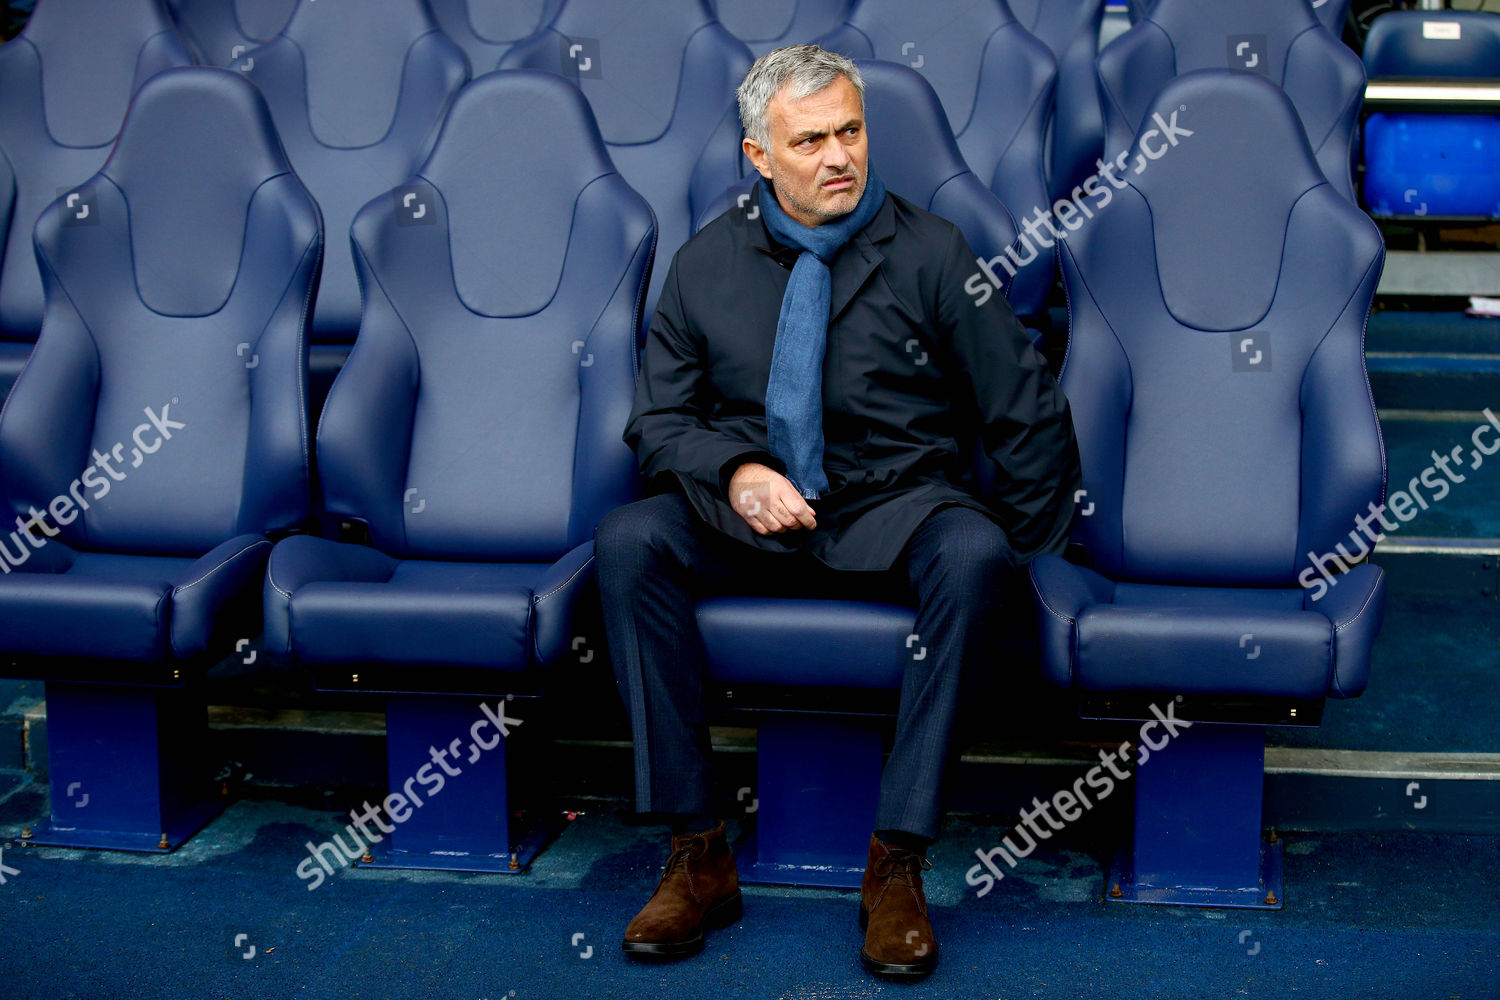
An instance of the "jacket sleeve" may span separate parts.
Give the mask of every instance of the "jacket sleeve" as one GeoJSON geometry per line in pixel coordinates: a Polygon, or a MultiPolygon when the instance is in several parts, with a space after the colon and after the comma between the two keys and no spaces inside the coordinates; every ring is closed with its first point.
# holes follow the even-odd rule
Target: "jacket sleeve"
{"type": "Polygon", "coordinates": [[[720,499],[725,498],[732,473],[742,464],[754,460],[782,472],[784,465],[764,450],[709,426],[709,406],[713,392],[708,380],[700,335],[688,328],[681,302],[677,258],[673,258],[643,349],[634,405],[623,437],[636,453],[643,476],[650,481],[668,473],[697,482],[720,499]]]}
{"type": "Polygon", "coordinates": [[[937,326],[960,375],[972,392],[983,450],[998,468],[994,488],[984,498],[1006,529],[1013,550],[1023,563],[1042,553],[1059,553],[1065,548],[1076,505],[1073,498],[1080,481],[1080,463],[1067,400],[1009,305],[998,295],[989,296],[980,304],[963,290],[977,268],[977,259],[957,227],[953,228],[938,287],[937,326]]]}

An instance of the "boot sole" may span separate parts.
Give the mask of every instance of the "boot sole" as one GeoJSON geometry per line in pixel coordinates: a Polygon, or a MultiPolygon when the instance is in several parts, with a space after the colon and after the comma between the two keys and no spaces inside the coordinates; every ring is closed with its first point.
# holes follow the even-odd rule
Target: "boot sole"
{"type": "MultiPolygon", "coordinates": [[[[868,955],[861,946],[860,959],[865,968],[872,973],[883,978],[898,981],[911,981],[924,978],[935,969],[938,958],[938,951],[935,944],[932,953],[918,962],[907,964],[881,962],[868,955]]],[[[859,925],[862,932],[867,932],[869,916],[865,904],[861,902],[859,913],[859,925]]]]}
{"type": "Polygon", "coordinates": [[[705,938],[703,931],[721,929],[739,921],[742,915],[742,895],[737,889],[733,895],[708,908],[705,914],[698,934],[690,939],[678,942],[622,942],[622,950],[632,958],[648,961],[673,961],[696,954],[702,950],[705,938]]]}

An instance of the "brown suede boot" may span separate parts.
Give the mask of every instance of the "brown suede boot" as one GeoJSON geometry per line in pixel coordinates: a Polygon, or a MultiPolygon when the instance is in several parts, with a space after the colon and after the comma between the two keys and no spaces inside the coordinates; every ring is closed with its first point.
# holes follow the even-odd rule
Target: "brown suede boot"
{"type": "Polygon", "coordinates": [[[703,947],[704,929],[719,929],[740,920],[742,909],[737,870],[725,836],[725,828],[722,820],[710,831],[671,837],[671,853],[651,899],[627,926],[622,947],[631,958],[670,960],[695,954],[703,947]]]}
{"type": "Polygon", "coordinates": [[[898,847],[887,845],[872,834],[867,865],[861,889],[860,927],[867,933],[860,954],[864,966],[878,975],[901,979],[916,979],[926,976],[936,967],[939,949],[929,921],[921,873],[932,866],[923,855],[898,847]]]}

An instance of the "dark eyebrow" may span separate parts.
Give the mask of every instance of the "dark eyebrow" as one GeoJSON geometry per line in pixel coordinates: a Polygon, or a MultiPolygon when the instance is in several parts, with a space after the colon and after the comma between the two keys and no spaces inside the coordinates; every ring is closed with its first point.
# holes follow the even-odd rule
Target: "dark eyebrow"
{"type": "MultiPolygon", "coordinates": [[[[827,134],[826,130],[816,129],[810,129],[793,135],[790,141],[795,144],[810,138],[823,136],[827,134]]],[[[843,131],[851,128],[863,126],[862,119],[854,118],[840,125],[836,131],[843,131]]]]}

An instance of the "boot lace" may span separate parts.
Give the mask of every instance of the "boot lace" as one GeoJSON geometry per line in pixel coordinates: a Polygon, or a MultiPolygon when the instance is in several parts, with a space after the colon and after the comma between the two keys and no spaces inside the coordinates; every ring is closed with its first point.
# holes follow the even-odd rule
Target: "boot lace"
{"type": "Polygon", "coordinates": [[[658,888],[676,871],[680,870],[684,875],[691,876],[689,868],[690,863],[701,859],[707,851],[708,843],[703,838],[697,837],[674,850],[670,854],[658,883],[658,888]]]}
{"type": "Polygon", "coordinates": [[[931,870],[933,865],[925,856],[909,850],[898,848],[889,849],[886,856],[877,859],[874,871],[876,877],[894,884],[901,884],[913,889],[917,888],[917,880],[920,871],[931,870]]]}

